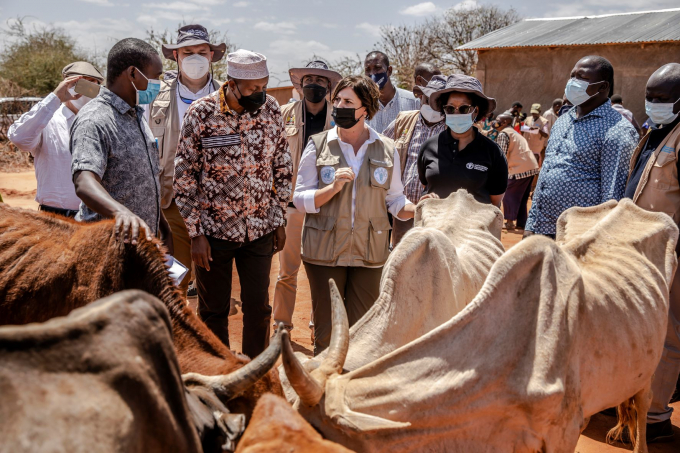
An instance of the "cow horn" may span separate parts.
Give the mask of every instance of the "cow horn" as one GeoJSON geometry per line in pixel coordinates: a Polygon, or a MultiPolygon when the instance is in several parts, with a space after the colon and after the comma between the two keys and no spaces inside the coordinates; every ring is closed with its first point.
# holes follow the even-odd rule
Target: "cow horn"
{"type": "Polygon", "coordinates": [[[229,400],[247,389],[269,372],[275,364],[281,352],[282,337],[284,329],[278,329],[277,333],[272,339],[269,347],[254,359],[239,369],[227,375],[213,376],[207,376],[195,373],[187,373],[182,376],[185,385],[189,386],[194,385],[199,385],[210,388],[218,397],[224,400],[229,400]]]}
{"type": "Polygon", "coordinates": [[[329,284],[331,296],[332,314],[332,330],[330,343],[327,354],[318,368],[310,372],[305,369],[294,354],[287,336],[283,341],[282,360],[286,374],[291,385],[299,396],[301,402],[308,406],[315,406],[324,394],[326,381],[332,374],[341,374],[349,347],[349,324],[343,301],[334,280],[330,279],[329,284]]]}
{"type": "Polygon", "coordinates": [[[282,361],[286,375],[291,385],[299,396],[301,402],[308,406],[315,406],[320,400],[324,393],[324,389],[317,381],[302,365],[293,352],[288,334],[285,331],[282,342],[282,361]]]}

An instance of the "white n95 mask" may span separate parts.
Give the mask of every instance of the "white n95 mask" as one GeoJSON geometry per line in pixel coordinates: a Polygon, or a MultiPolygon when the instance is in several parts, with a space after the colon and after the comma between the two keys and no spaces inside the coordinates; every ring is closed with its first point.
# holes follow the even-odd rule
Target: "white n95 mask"
{"type": "Polygon", "coordinates": [[[203,77],[209,72],[210,63],[207,58],[197,54],[193,54],[181,60],[181,69],[184,74],[188,77],[195,80],[201,79],[203,77]]]}

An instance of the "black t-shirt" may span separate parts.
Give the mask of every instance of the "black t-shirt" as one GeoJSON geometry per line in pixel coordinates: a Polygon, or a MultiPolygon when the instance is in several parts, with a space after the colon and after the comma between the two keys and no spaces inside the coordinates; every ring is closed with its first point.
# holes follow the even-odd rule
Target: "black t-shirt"
{"type": "Polygon", "coordinates": [[[481,202],[490,203],[490,195],[500,195],[504,193],[507,187],[508,177],[508,168],[507,161],[496,143],[475,130],[475,138],[463,150],[458,151],[458,141],[451,136],[450,130],[448,127],[438,135],[430,138],[421,147],[418,158],[418,172],[420,180],[425,187],[425,193],[435,193],[441,198],[446,198],[452,193],[460,189],[465,189],[481,202]]]}
{"type": "Polygon", "coordinates": [[[311,113],[305,109],[304,143],[306,147],[306,145],[310,136],[323,132],[326,123],[327,111],[327,103],[324,103],[324,107],[322,109],[319,113],[315,115],[311,113]]]}
{"type": "MultiPolygon", "coordinates": [[[[624,196],[632,199],[634,197],[636,190],[649,159],[652,156],[656,149],[666,137],[680,122],[680,114],[673,122],[651,131],[645,147],[640,154],[626,186],[625,192],[624,196]]],[[[680,158],[676,163],[678,170],[678,174],[680,174],[680,158]]]]}

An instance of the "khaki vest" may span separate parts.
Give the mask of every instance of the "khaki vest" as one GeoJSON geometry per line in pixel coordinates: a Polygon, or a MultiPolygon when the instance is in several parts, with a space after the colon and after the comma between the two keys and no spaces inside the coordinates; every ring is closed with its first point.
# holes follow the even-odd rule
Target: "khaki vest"
{"type": "MultiPolygon", "coordinates": [[[[304,139],[305,132],[304,127],[304,99],[293,103],[289,103],[281,106],[281,112],[284,123],[292,159],[293,170],[292,187],[295,187],[300,159],[305,146],[304,139]]],[[[332,126],[332,104],[327,101],[327,115],[324,130],[329,130],[332,126]]],[[[292,192],[291,194],[291,202],[292,200],[292,192]]]]}
{"type": "Polygon", "coordinates": [[[537,161],[525,138],[512,128],[508,126],[501,131],[506,133],[509,139],[508,149],[506,157],[508,164],[509,176],[520,174],[539,168],[537,161]]]}
{"type": "MultiPolygon", "coordinates": [[[[634,203],[647,210],[657,212],[663,212],[671,216],[676,223],[680,223],[680,185],[678,181],[677,162],[680,145],[680,124],[673,129],[659,145],[647,162],[633,198],[634,203]]],[[[649,131],[636,148],[630,163],[629,174],[629,179],[637,161],[649,138],[649,131]]]]}
{"type": "MultiPolygon", "coordinates": [[[[320,207],[319,214],[306,214],[302,234],[302,260],[312,264],[332,266],[377,267],[384,264],[389,254],[389,231],[391,227],[389,223],[386,202],[386,195],[391,183],[393,168],[394,145],[391,139],[381,136],[381,141],[377,140],[368,146],[364,160],[355,179],[355,184],[348,183],[328,202],[320,207]],[[352,192],[356,184],[356,206],[354,224],[352,228],[352,192]],[[388,175],[381,183],[382,175],[388,175]]],[[[332,184],[333,171],[349,166],[337,141],[327,142],[327,131],[311,137],[317,149],[316,162],[320,189],[332,184]]]]}
{"type": "Polygon", "coordinates": [[[405,111],[399,112],[395,121],[395,129],[394,133],[395,143],[395,147],[399,155],[401,166],[401,178],[403,183],[404,174],[408,155],[408,149],[413,135],[414,129],[420,113],[419,109],[412,111],[405,111]]]}
{"type": "MultiPolygon", "coordinates": [[[[180,129],[180,123],[177,112],[177,98],[176,93],[177,79],[173,79],[170,83],[162,81],[160,91],[153,103],[149,107],[149,125],[153,134],[157,141],[160,161],[161,208],[168,209],[174,197],[173,185],[174,171],[174,161],[178,144],[180,129]]],[[[213,87],[216,91],[221,86],[221,82],[213,80],[213,87]]]]}

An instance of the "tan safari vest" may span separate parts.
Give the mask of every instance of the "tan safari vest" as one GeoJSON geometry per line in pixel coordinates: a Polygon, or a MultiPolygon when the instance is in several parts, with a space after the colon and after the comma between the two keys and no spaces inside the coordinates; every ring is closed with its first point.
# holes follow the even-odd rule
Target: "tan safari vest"
{"type": "Polygon", "coordinates": [[[530,148],[526,139],[511,127],[506,127],[501,131],[507,134],[509,141],[507,155],[508,168],[510,176],[528,172],[528,171],[538,169],[539,167],[533,152],[530,148]]]}
{"type": "MultiPolygon", "coordinates": [[[[305,134],[304,125],[304,99],[293,103],[289,103],[281,106],[281,111],[284,123],[292,159],[293,171],[292,187],[295,188],[299,164],[303,150],[306,144],[303,143],[305,134]]],[[[327,112],[326,123],[323,130],[329,130],[332,126],[332,104],[326,100],[327,104],[326,108],[327,112]]],[[[291,202],[292,200],[292,192],[291,194],[291,202]]]]}
{"type": "MultiPolygon", "coordinates": [[[[663,212],[672,217],[676,224],[680,223],[680,187],[677,169],[678,150],[680,146],[680,124],[673,129],[659,145],[647,162],[633,198],[634,203],[647,210],[657,212],[663,212]]],[[[629,178],[641,153],[649,138],[649,131],[636,148],[630,163],[629,178]]]]}
{"type": "Polygon", "coordinates": [[[419,109],[412,111],[405,111],[399,112],[395,121],[395,129],[394,133],[395,143],[395,148],[399,154],[399,158],[401,165],[401,179],[403,180],[408,154],[408,149],[413,135],[414,129],[420,113],[419,109]]]}
{"type": "MultiPolygon", "coordinates": [[[[176,94],[177,80],[176,78],[169,83],[162,81],[160,91],[153,103],[149,107],[149,125],[158,144],[160,163],[161,207],[166,210],[170,205],[174,196],[173,186],[174,170],[174,163],[180,132],[180,123],[177,112],[177,98],[176,94]]],[[[221,85],[220,81],[212,80],[214,90],[218,90],[221,85]]]]}
{"type": "MultiPolygon", "coordinates": [[[[328,202],[321,207],[318,214],[306,214],[302,234],[302,260],[312,264],[331,266],[378,267],[384,264],[389,255],[389,223],[386,204],[386,195],[391,183],[393,168],[394,145],[391,139],[381,136],[381,140],[377,140],[368,145],[364,160],[356,177],[355,184],[348,183],[328,202]],[[352,228],[352,189],[356,185],[356,206],[354,224],[352,228]]],[[[311,137],[316,147],[316,163],[320,189],[333,183],[335,171],[340,168],[349,167],[337,140],[327,141],[327,131],[311,137]]]]}

